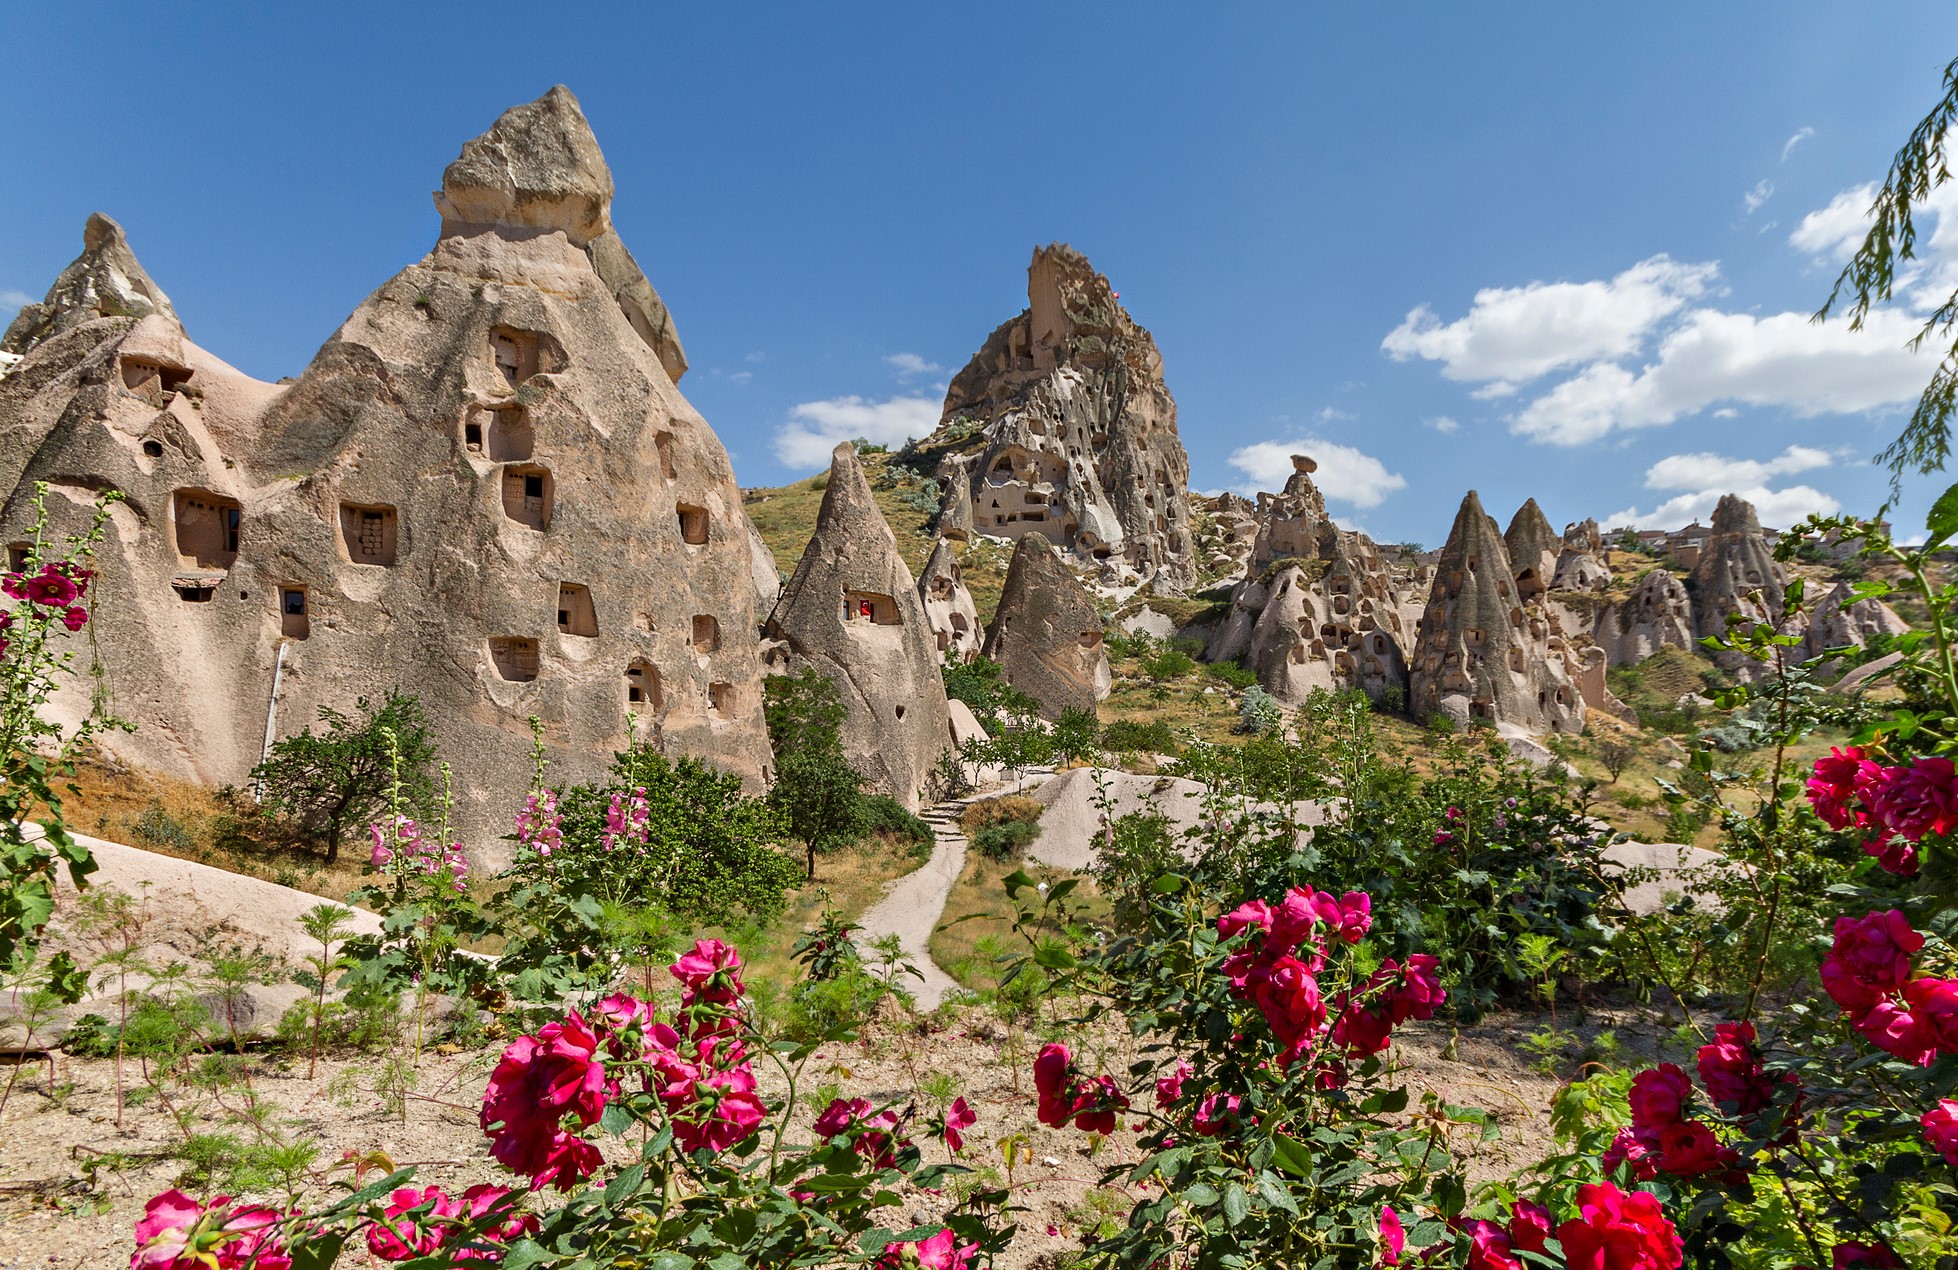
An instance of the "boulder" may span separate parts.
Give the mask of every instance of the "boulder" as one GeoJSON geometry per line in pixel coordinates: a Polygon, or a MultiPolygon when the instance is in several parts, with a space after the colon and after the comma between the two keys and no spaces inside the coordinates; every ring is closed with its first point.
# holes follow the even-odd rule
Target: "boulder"
{"type": "Polygon", "coordinates": [[[1566,526],[1552,584],[1552,589],[1577,592],[1596,592],[1608,590],[1613,577],[1606,565],[1600,530],[1594,518],[1566,526]]]}
{"type": "Polygon", "coordinates": [[[1464,499],[1439,558],[1427,608],[1421,618],[1411,670],[1410,706],[1417,719],[1440,713],[1462,722],[1481,719],[1492,725],[1509,724],[1529,733],[1582,731],[1586,706],[1576,687],[1576,657],[1553,612],[1521,595],[1502,536],[1472,490],[1464,499]]]}
{"type": "Polygon", "coordinates": [[[971,460],[946,472],[940,527],[1013,539],[1038,534],[1082,563],[1096,565],[1109,585],[1150,583],[1176,591],[1196,582],[1186,455],[1177,437],[1175,404],[1163,380],[1161,357],[1149,332],[1131,319],[1107,280],[1078,252],[1057,243],[1035,251],[1028,273],[1029,308],[999,327],[949,385],[939,430],[932,440],[963,447],[976,424],[979,440],[971,460]]]}
{"type": "Polygon", "coordinates": [[[1001,665],[1005,681],[1038,701],[1043,717],[1056,720],[1065,709],[1093,710],[1111,689],[1111,674],[1104,644],[1104,627],[1092,596],[1042,535],[1021,536],[1010,563],[1000,602],[985,637],[982,654],[1001,665]]]}
{"type": "Polygon", "coordinates": [[[874,788],[914,810],[940,755],[956,741],[939,668],[940,655],[921,595],[874,497],[852,443],[836,445],[814,533],[767,623],[766,634],[786,648],[785,671],[813,668],[836,684],[847,713],[840,732],[844,754],[874,788]]]}
{"type": "Polygon", "coordinates": [[[936,543],[918,583],[918,591],[939,656],[946,662],[968,662],[978,655],[983,633],[975,603],[963,580],[962,570],[948,541],[941,538],[936,543]]]}

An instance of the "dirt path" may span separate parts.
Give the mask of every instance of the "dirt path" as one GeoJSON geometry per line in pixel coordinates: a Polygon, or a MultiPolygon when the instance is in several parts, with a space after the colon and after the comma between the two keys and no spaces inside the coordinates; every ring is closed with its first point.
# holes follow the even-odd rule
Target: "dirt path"
{"type": "Polygon", "coordinates": [[[883,899],[872,906],[859,919],[862,930],[857,943],[867,950],[869,940],[895,934],[905,955],[924,978],[906,982],[921,1012],[933,1010],[960,985],[932,960],[928,946],[950,892],[965,867],[968,842],[959,825],[959,816],[975,799],[1023,791],[1054,776],[1052,768],[1028,769],[1018,780],[965,799],[937,803],[919,813],[934,833],[935,844],[930,858],[921,867],[897,880],[883,899]]]}

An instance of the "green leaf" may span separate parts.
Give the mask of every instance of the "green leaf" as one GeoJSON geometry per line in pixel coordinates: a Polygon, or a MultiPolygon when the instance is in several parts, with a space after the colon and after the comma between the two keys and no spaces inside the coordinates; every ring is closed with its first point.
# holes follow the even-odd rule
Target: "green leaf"
{"type": "Polygon", "coordinates": [[[1184,1200],[1193,1206],[1201,1208],[1212,1206],[1218,1202],[1219,1194],[1215,1188],[1206,1183],[1198,1182],[1187,1188],[1183,1194],[1184,1200]]]}
{"type": "Polygon", "coordinates": [[[645,1171],[644,1163],[636,1163],[624,1169],[606,1184],[604,1191],[604,1201],[608,1207],[616,1208],[635,1192],[644,1183],[645,1171]]]}
{"type": "Polygon", "coordinates": [[[1926,525],[1930,538],[1920,550],[1927,553],[1958,532],[1958,484],[1954,484],[1941,494],[1928,513],[1926,525]]]}
{"type": "Polygon", "coordinates": [[[1079,963],[1065,947],[1054,943],[1043,943],[1034,950],[1033,959],[1039,966],[1049,969],[1072,969],[1079,963]]]}
{"type": "MultiPolygon", "coordinates": [[[[290,1247],[293,1270],[326,1270],[335,1264],[348,1236],[346,1232],[326,1232],[315,1236],[296,1240],[290,1247]]],[[[505,1261],[506,1265],[521,1266],[521,1262],[505,1261]]]]}
{"type": "Polygon", "coordinates": [[[1230,1182],[1223,1195],[1223,1209],[1228,1222],[1234,1226],[1239,1224],[1249,1215],[1250,1205],[1249,1198],[1242,1186],[1235,1182],[1230,1182]]]}
{"type": "Polygon", "coordinates": [[[1300,1215],[1297,1205],[1280,1179],[1274,1173],[1266,1172],[1260,1175],[1257,1181],[1257,1188],[1260,1195],[1270,1205],[1288,1212],[1295,1216],[1300,1215]]]}
{"type": "Polygon", "coordinates": [[[1292,1138],[1280,1135],[1273,1139],[1276,1150],[1274,1162],[1281,1170],[1303,1179],[1312,1178],[1317,1170],[1312,1152],[1303,1144],[1292,1138]]]}
{"type": "Polygon", "coordinates": [[[1034,889],[1037,885],[1037,881],[1023,870],[1016,870],[1001,881],[1009,898],[1016,897],[1018,892],[1023,889],[1034,889]]]}

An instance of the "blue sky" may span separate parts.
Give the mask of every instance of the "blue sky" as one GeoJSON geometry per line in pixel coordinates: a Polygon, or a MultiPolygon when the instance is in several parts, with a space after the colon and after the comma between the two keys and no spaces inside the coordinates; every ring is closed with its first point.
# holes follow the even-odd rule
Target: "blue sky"
{"type": "MultiPolygon", "coordinates": [[[[615,173],[614,223],[672,309],[693,366],[681,387],[729,445],[744,484],[772,484],[812,470],[829,434],[922,432],[936,416],[944,382],[1024,300],[1025,266],[1035,243],[1070,241],[1105,272],[1161,346],[1197,488],[1275,486],[1294,448],[1314,452],[1335,514],[1385,540],[1440,541],[1467,487],[1499,516],[1534,495],[1557,525],[1584,515],[1681,523],[1727,487],[1754,491],[1770,524],[1819,506],[1874,511],[1886,483],[1866,461],[1892,437],[1930,369],[1897,350],[1923,297],[1958,280],[1958,190],[1910,298],[1862,336],[1810,326],[1869,183],[1938,94],[1938,71],[1958,50],[1958,10],[1947,4],[1209,6],[1050,4],[549,7],[545,6],[30,6],[11,11],[0,57],[7,179],[0,182],[0,321],[74,257],[90,210],[114,215],[198,342],[258,377],[296,374],[360,299],[431,245],[441,168],[502,109],[564,81],[579,95],[615,173]]],[[[1943,480],[1910,482],[1900,520],[1914,526],[1943,480]]]]}

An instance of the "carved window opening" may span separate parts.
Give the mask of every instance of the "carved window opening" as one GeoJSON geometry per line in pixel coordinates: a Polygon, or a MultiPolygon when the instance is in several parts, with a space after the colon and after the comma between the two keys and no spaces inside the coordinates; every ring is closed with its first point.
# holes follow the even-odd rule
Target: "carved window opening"
{"type": "Polygon", "coordinates": [[[466,451],[478,454],[482,453],[484,448],[484,429],[480,422],[472,419],[464,424],[464,443],[466,451]]]}
{"type": "Polygon", "coordinates": [[[901,720],[905,717],[905,713],[906,709],[904,705],[900,704],[894,706],[894,715],[896,719],[901,720]]]}
{"type": "Polygon", "coordinates": [[[153,439],[146,439],[141,444],[141,448],[146,457],[157,458],[163,456],[163,446],[160,441],[153,439]]]}
{"type": "Polygon", "coordinates": [[[178,392],[193,377],[193,370],[170,367],[137,358],[125,357],[119,362],[125,388],[160,408],[168,405],[178,392]]]}
{"type": "Polygon", "coordinates": [[[703,545],[707,543],[709,534],[709,514],[705,508],[682,504],[675,507],[682,539],[688,545],[703,545]]]}
{"type": "Polygon", "coordinates": [[[508,517],[541,531],[547,529],[551,519],[554,481],[549,470],[539,466],[513,466],[504,469],[502,496],[505,513],[508,517]]]}
{"type": "Polygon", "coordinates": [[[287,585],[279,588],[281,624],[282,636],[294,639],[308,639],[310,632],[310,616],[307,589],[302,586],[287,585]]]}
{"type": "Polygon", "coordinates": [[[206,581],[198,579],[177,579],[171,584],[181,600],[191,603],[208,603],[214,598],[216,587],[215,581],[206,581]]]}
{"type": "Polygon", "coordinates": [[[625,672],[627,704],[630,712],[638,714],[657,714],[662,708],[662,688],[658,670],[645,660],[634,660],[625,672]]]}
{"type": "Polygon", "coordinates": [[[494,328],[490,336],[491,352],[496,368],[508,386],[515,388],[539,371],[538,338],[534,333],[518,331],[505,328],[494,328]]]}
{"type": "Polygon", "coordinates": [[[470,423],[465,425],[465,448],[474,453],[486,454],[491,461],[501,463],[525,462],[533,457],[535,446],[534,428],[528,412],[518,406],[505,406],[498,408],[479,407],[472,410],[470,423]]]}
{"type": "Polygon", "coordinates": [[[362,505],[343,502],[340,506],[340,520],[343,542],[349,562],[356,564],[390,566],[396,562],[398,541],[398,517],[395,507],[383,505],[362,505]]]}
{"type": "Polygon", "coordinates": [[[539,647],[537,640],[519,637],[495,637],[489,640],[489,650],[492,666],[499,678],[512,682],[532,682],[538,677],[540,665],[539,647]]]}
{"type": "Polygon", "coordinates": [[[722,720],[731,720],[734,716],[734,690],[732,684],[727,682],[717,682],[709,684],[708,693],[710,711],[714,718],[722,720]]]}
{"type": "Polygon", "coordinates": [[[713,615],[694,615],[692,622],[691,642],[693,650],[697,653],[705,654],[717,651],[720,646],[720,630],[718,620],[713,615]]]}
{"type": "Polygon", "coordinates": [[[1103,633],[1096,631],[1081,632],[1077,637],[1077,643],[1080,648],[1091,652],[1099,650],[1103,643],[1103,633]]]}
{"type": "Polygon", "coordinates": [[[1522,648],[1512,647],[1508,653],[1508,663],[1511,671],[1521,674],[1525,672],[1525,658],[1522,648]]]}
{"type": "Polygon", "coordinates": [[[901,623],[901,615],[893,597],[884,594],[846,589],[843,596],[843,615],[846,622],[866,622],[879,625],[897,625],[901,623]]]}
{"type": "Polygon", "coordinates": [[[599,633],[591,590],[583,584],[565,582],[560,584],[557,608],[557,623],[560,633],[585,637],[596,637],[599,633]]]}
{"type": "Polygon", "coordinates": [[[242,505],[237,501],[203,490],[177,490],[173,497],[173,515],[177,549],[180,558],[201,568],[228,570],[238,553],[242,520],[242,505]]]}
{"type": "Polygon", "coordinates": [[[9,544],[7,548],[9,567],[13,572],[21,572],[25,571],[32,548],[30,543],[20,541],[9,544]]]}

